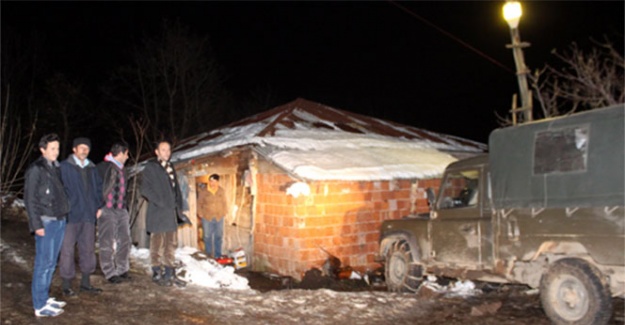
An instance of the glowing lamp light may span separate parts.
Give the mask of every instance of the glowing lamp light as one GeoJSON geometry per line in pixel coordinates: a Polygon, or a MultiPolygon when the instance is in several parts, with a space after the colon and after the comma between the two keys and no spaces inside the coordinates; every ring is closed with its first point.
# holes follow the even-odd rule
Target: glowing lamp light
{"type": "Polygon", "coordinates": [[[517,28],[522,14],[522,8],[520,2],[514,1],[507,1],[503,8],[503,14],[504,18],[512,29],[517,28]]]}

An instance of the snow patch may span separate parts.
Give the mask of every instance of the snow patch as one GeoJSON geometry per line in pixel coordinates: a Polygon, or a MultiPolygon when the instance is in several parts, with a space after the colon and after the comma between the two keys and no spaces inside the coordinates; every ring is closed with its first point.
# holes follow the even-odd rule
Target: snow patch
{"type": "Polygon", "coordinates": [[[462,297],[473,296],[481,294],[483,292],[480,290],[475,288],[475,283],[469,280],[460,280],[453,282],[448,285],[441,285],[436,282],[437,278],[434,276],[428,276],[426,280],[422,282],[421,286],[425,286],[435,292],[442,293],[450,297],[460,296],[462,297]]]}
{"type": "Polygon", "coordinates": [[[6,243],[0,239],[0,253],[2,253],[2,255],[20,266],[25,269],[30,269],[29,267],[29,263],[16,253],[16,250],[6,243]]]}
{"type": "MultiPolygon", "coordinates": [[[[223,266],[211,259],[207,258],[205,254],[194,248],[188,247],[177,248],[175,254],[176,260],[182,265],[176,269],[178,277],[190,284],[208,288],[221,288],[235,290],[251,290],[247,279],[234,273],[234,268],[230,266],[223,266]]],[[[133,246],[131,250],[131,259],[135,264],[145,269],[147,274],[151,274],[150,254],[149,249],[139,249],[133,246]]]]}
{"type": "Polygon", "coordinates": [[[1,199],[3,204],[10,200],[11,198],[13,201],[11,206],[15,208],[25,208],[25,205],[23,199],[15,198],[15,196],[13,195],[5,195],[1,197],[1,199]]]}

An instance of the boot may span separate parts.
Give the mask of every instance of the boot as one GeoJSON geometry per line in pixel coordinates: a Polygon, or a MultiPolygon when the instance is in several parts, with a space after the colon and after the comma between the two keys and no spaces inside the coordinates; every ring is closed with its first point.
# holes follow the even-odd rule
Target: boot
{"type": "Polygon", "coordinates": [[[87,292],[93,294],[98,294],[102,292],[103,290],[99,288],[93,287],[90,282],[90,273],[83,273],[82,276],[80,288],[81,293],[82,292],[87,292]]]}
{"type": "Polygon", "coordinates": [[[165,269],[164,273],[160,280],[159,282],[158,280],[158,285],[163,286],[172,286],[173,270],[173,268],[169,267],[166,266],[165,269]]]}
{"type": "Polygon", "coordinates": [[[160,266],[153,266],[152,269],[153,273],[152,280],[153,282],[158,283],[162,280],[163,275],[162,274],[162,270],[160,266]]]}
{"type": "Polygon", "coordinates": [[[165,269],[167,274],[169,271],[171,274],[171,276],[170,281],[175,285],[180,288],[186,287],[186,283],[187,284],[185,281],[178,278],[175,273],[175,268],[173,267],[166,267],[165,269]]]}
{"type": "Polygon", "coordinates": [[[75,291],[72,290],[71,285],[71,279],[63,279],[62,284],[62,293],[64,297],[72,297],[77,295],[75,291]]]}

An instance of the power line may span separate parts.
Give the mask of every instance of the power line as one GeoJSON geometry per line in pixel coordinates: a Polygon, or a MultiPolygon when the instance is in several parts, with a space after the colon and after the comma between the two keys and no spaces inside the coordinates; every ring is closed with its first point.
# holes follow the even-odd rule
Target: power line
{"type": "Polygon", "coordinates": [[[515,72],[498,61],[479,50],[467,43],[457,37],[449,32],[439,27],[433,23],[424,18],[405,7],[397,3],[393,0],[386,0],[391,4],[395,6],[405,12],[418,19],[422,22],[438,31],[448,37],[474,52],[497,66],[515,75],[515,72]]]}

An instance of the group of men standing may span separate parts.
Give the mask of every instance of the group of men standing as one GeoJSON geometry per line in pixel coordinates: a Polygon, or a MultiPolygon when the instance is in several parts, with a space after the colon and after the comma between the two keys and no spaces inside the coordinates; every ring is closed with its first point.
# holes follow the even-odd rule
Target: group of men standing
{"type": "MultiPolygon", "coordinates": [[[[82,274],[79,291],[98,295],[102,290],[91,285],[90,276],[96,269],[95,245],[96,223],[98,228],[100,267],[107,281],[114,284],[129,280],[129,256],[131,244],[129,217],[126,200],[127,182],[124,165],[128,158],[128,145],[123,142],[115,143],[102,162],[96,166],[88,157],[92,145],[88,138],[77,138],[73,140],[73,153],[65,160],[58,164],[60,140],[56,134],[49,134],[42,137],[38,145],[42,156],[26,170],[24,195],[30,230],[35,234],[36,251],[32,285],[33,306],[37,317],[56,316],[61,314],[66,303],[49,296],[51,282],[58,258],[63,295],[69,297],[77,295],[71,286],[76,273],[74,251],[78,245],[79,268],[82,274]]],[[[183,199],[175,170],[170,161],[172,145],[167,141],[159,141],[155,148],[156,159],[149,160],[145,165],[142,178],[141,192],[147,201],[146,229],[150,236],[150,256],[153,274],[153,281],[159,285],[184,287],[186,283],[175,275],[175,250],[177,246],[177,230],[179,225],[191,223],[183,210],[183,199]]],[[[209,177],[209,187],[207,191],[199,194],[199,209],[203,227],[205,246],[210,256],[221,256],[223,221],[226,214],[226,201],[223,189],[218,184],[219,176],[214,174],[209,177]]]]}
{"type": "Polygon", "coordinates": [[[49,296],[50,285],[58,259],[63,295],[69,297],[78,295],[72,287],[72,281],[76,276],[75,251],[78,246],[79,269],[82,275],[79,291],[94,294],[99,294],[103,290],[90,284],[90,276],[96,269],[95,241],[96,223],[99,229],[100,265],[107,281],[115,283],[130,279],[128,262],[131,243],[128,212],[125,204],[126,188],[126,178],[123,167],[128,157],[128,146],[122,142],[113,144],[110,152],[101,163],[96,166],[88,157],[92,145],[88,138],[77,138],[73,140],[72,154],[60,163],[57,161],[60,145],[59,137],[55,134],[49,134],[42,137],[38,144],[42,156],[28,167],[25,177],[24,199],[29,219],[29,228],[35,235],[36,250],[32,286],[33,305],[36,317],[57,316],[62,313],[66,303],[49,296]]]}

